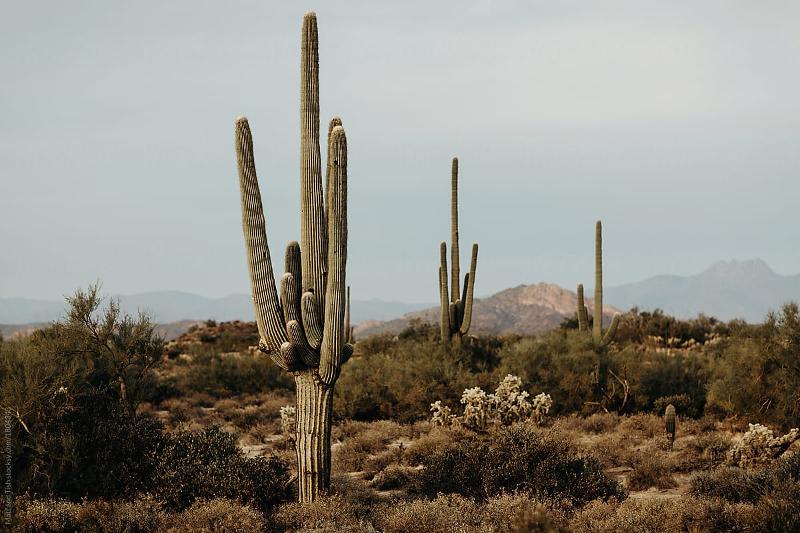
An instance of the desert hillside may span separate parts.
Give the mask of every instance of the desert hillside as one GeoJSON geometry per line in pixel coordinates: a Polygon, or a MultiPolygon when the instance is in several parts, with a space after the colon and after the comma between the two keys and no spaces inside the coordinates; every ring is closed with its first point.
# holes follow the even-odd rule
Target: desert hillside
{"type": "MultiPolygon", "coordinates": [[[[538,283],[529,285],[522,285],[504,290],[486,298],[475,299],[472,326],[472,331],[481,333],[502,334],[514,333],[519,334],[531,334],[545,331],[555,328],[565,319],[574,315],[577,303],[577,294],[552,283],[538,283]]],[[[355,332],[359,337],[383,332],[398,332],[403,330],[412,319],[418,318],[431,323],[437,323],[439,319],[439,307],[434,307],[420,311],[409,313],[400,318],[389,321],[368,321],[358,324],[355,328],[355,332]]],[[[617,309],[608,305],[604,305],[604,322],[609,320],[617,309]]],[[[586,304],[591,314],[593,300],[587,297],[586,304]]]]}

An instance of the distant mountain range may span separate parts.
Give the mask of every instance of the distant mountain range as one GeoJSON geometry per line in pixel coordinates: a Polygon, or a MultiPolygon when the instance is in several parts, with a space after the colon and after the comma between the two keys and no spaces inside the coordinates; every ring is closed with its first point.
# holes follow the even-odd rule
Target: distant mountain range
{"type": "MultiPolygon", "coordinates": [[[[120,300],[121,310],[134,315],[140,310],[147,312],[156,322],[167,323],[188,320],[206,320],[211,319],[219,321],[239,320],[250,321],[255,319],[250,295],[236,294],[220,298],[208,298],[189,293],[174,291],[161,291],[129,295],[114,296],[120,300]]],[[[63,317],[67,301],[49,301],[15,298],[0,298],[0,324],[13,325],[49,322],[63,317]]],[[[431,304],[412,304],[371,299],[369,300],[353,300],[351,307],[351,320],[355,323],[370,319],[377,320],[385,320],[397,317],[409,312],[429,307],[431,304]]]]}
{"type": "Polygon", "coordinates": [[[604,289],[604,299],[618,307],[626,310],[634,306],[649,310],[659,308],[674,316],[686,318],[702,313],[726,320],[741,318],[749,322],[762,322],[768,310],[778,310],[783,303],[791,300],[800,301],[800,275],[784,276],[776,273],[761,259],[740,261],[718,261],[701,273],[693,276],[660,275],[646,280],[604,289]]]}
{"type": "MultiPolygon", "coordinates": [[[[800,300],[800,275],[784,276],[776,273],[763,261],[757,259],[744,261],[720,261],[695,276],[661,275],[638,282],[604,288],[605,302],[611,305],[604,312],[609,313],[616,309],[626,310],[636,306],[643,310],[662,309],[669,314],[684,318],[703,313],[725,320],[741,318],[749,322],[760,322],[769,310],[779,308],[785,301],[800,300]]],[[[576,295],[571,291],[546,282],[509,288],[486,298],[476,299],[472,331],[499,333],[529,333],[549,329],[558,325],[564,317],[574,315],[576,295]]],[[[211,319],[219,321],[254,319],[251,301],[249,295],[237,294],[221,298],[208,298],[178,291],[161,291],[119,297],[122,309],[129,314],[144,310],[165,327],[165,334],[170,335],[196,321],[211,319]],[[170,329],[167,325],[183,321],[170,329]]],[[[360,336],[381,331],[399,331],[414,317],[434,322],[438,321],[438,308],[433,304],[411,304],[373,300],[354,300],[352,304],[352,322],[357,325],[356,331],[360,336]]],[[[60,318],[64,312],[66,302],[10,298],[0,298],[0,322],[4,335],[60,318]]],[[[592,288],[587,286],[587,295],[592,296],[592,288]]]]}
{"type": "MultiPolygon", "coordinates": [[[[566,317],[570,317],[575,313],[577,306],[577,294],[554,284],[539,283],[532,285],[522,285],[504,290],[489,297],[475,299],[470,333],[486,333],[503,334],[507,333],[528,334],[544,331],[557,327],[566,317]]],[[[439,322],[440,307],[432,307],[425,310],[409,313],[402,317],[389,321],[368,321],[358,324],[354,329],[357,336],[362,337],[378,333],[389,332],[396,333],[406,327],[411,320],[416,318],[433,323],[439,322]]],[[[609,322],[616,308],[604,304],[604,321],[609,322]]],[[[591,314],[593,300],[587,297],[586,304],[591,314]]]]}

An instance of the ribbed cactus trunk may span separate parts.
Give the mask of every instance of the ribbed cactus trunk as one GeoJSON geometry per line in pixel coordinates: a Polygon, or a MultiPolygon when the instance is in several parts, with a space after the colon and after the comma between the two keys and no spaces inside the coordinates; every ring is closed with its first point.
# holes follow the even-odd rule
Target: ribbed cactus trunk
{"type": "Polygon", "coordinates": [[[593,331],[593,338],[596,344],[600,344],[602,340],[603,306],[602,269],[602,225],[599,219],[596,223],[595,248],[595,277],[594,300],[593,331]]]}
{"type": "Polygon", "coordinates": [[[333,398],[333,387],[328,387],[315,379],[312,372],[297,373],[295,377],[296,391],[296,436],[295,443],[298,471],[298,499],[302,502],[312,501],[320,494],[328,490],[330,486],[331,460],[331,437],[333,398]]]}
{"type": "Polygon", "coordinates": [[[289,242],[285,255],[285,272],[281,278],[279,299],[270,257],[263,210],[253,155],[252,137],[247,119],[242,116],[236,120],[236,146],[241,195],[242,219],[254,307],[260,338],[259,348],[283,369],[293,374],[296,385],[296,451],[298,470],[298,497],[301,502],[310,502],[330,487],[332,403],[334,387],[342,366],[352,354],[353,348],[346,340],[347,183],[347,142],[341,119],[335,118],[329,123],[326,178],[323,189],[319,142],[318,40],[315,13],[306,13],[302,33],[301,86],[301,162],[300,169],[301,209],[301,243],[289,242]]]}
{"type": "Polygon", "coordinates": [[[468,333],[471,323],[478,248],[477,243],[473,243],[470,270],[465,276],[462,291],[460,287],[459,234],[458,223],[458,176],[459,164],[457,158],[453,158],[451,169],[451,269],[448,276],[447,253],[447,242],[442,242],[440,246],[439,288],[441,312],[440,317],[440,325],[442,342],[447,346],[460,344],[463,336],[468,333]]]}

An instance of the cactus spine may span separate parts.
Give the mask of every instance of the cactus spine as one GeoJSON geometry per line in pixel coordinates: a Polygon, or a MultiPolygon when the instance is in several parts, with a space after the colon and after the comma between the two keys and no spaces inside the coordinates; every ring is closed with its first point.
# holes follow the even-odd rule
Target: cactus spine
{"type": "Polygon", "coordinates": [[[665,413],[665,427],[668,439],[669,444],[669,448],[672,449],[674,442],[676,434],[676,412],[675,408],[672,404],[668,404],[666,408],[665,413]]]}
{"type": "Polygon", "coordinates": [[[285,274],[281,277],[279,298],[272,267],[263,210],[254,161],[251,131],[247,119],[239,116],[235,123],[235,139],[240,186],[243,230],[254,306],[260,338],[259,349],[270,357],[278,366],[294,375],[297,393],[296,452],[298,463],[298,495],[301,502],[311,501],[330,487],[332,402],[334,386],[342,365],[352,354],[352,345],[346,343],[345,316],[345,297],[347,246],[347,145],[345,132],[338,117],[331,121],[328,132],[328,156],[324,197],[321,172],[319,137],[318,41],[316,15],[310,11],[304,17],[302,32],[301,73],[301,241],[288,243],[285,255],[285,274]]]}
{"type": "Polygon", "coordinates": [[[476,266],[477,262],[478,244],[474,243],[472,247],[470,270],[465,276],[463,286],[463,291],[459,292],[460,276],[459,250],[458,209],[458,159],[453,157],[451,171],[451,268],[448,286],[447,251],[446,241],[440,244],[439,286],[441,311],[440,319],[441,337],[444,344],[448,345],[453,341],[460,343],[461,338],[468,333],[471,324],[476,266]]]}
{"type": "MultiPolygon", "coordinates": [[[[612,341],[616,333],[619,323],[620,317],[620,313],[615,313],[611,323],[607,331],[603,334],[602,324],[603,310],[602,265],[602,223],[598,220],[596,224],[595,247],[595,286],[592,337],[594,343],[599,346],[606,346],[612,341]]],[[[584,289],[582,283],[577,286],[577,313],[580,331],[588,331],[588,311],[585,305],[584,298],[584,289]]]]}

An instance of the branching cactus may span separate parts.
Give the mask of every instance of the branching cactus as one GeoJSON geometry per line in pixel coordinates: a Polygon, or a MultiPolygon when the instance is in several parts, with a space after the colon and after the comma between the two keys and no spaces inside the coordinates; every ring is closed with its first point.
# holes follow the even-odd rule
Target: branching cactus
{"type": "MultiPolygon", "coordinates": [[[[594,308],[592,330],[593,342],[599,346],[606,346],[613,340],[619,324],[620,314],[616,312],[608,329],[604,335],[602,327],[603,306],[602,267],[602,226],[601,221],[597,221],[596,226],[595,253],[595,281],[594,308]]],[[[588,311],[584,299],[584,287],[580,283],[577,287],[577,314],[580,331],[588,332],[588,311]]]]}
{"type": "Polygon", "coordinates": [[[347,240],[347,146],[345,132],[339,118],[332,119],[328,130],[328,156],[324,195],[323,189],[319,139],[318,40],[316,14],[308,12],[303,20],[301,63],[301,207],[301,241],[288,243],[285,255],[285,272],[280,281],[280,298],[276,288],[254,160],[251,131],[246,117],[237,118],[235,125],[235,137],[241,196],[242,219],[254,308],[260,337],[259,349],[283,369],[293,374],[296,385],[296,452],[298,463],[298,492],[301,503],[311,501],[330,487],[332,402],[334,386],[342,365],[352,354],[353,346],[346,343],[345,319],[347,240]]]}
{"type": "Polygon", "coordinates": [[[668,440],[669,445],[669,449],[672,449],[676,435],[676,412],[675,408],[672,404],[668,404],[665,410],[665,428],[668,440]]]}
{"type": "Polygon", "coordinates": [[[462,337],[468,333],[471,324],[476,266],[477,262],[478,244],[474,243],[472,247],[470,270],[465,276],[463,284],[463,291],[459,293],[460,276],[459,253],[458,206],[458,159],[453,157],[451,176],[451,269],[448,290],[447,242],[442,242],[440,246],[440,257],[439,280],[441,313],[440,320],[442,342],[447,345],[454,341],[460,344],[462,337]]]}

